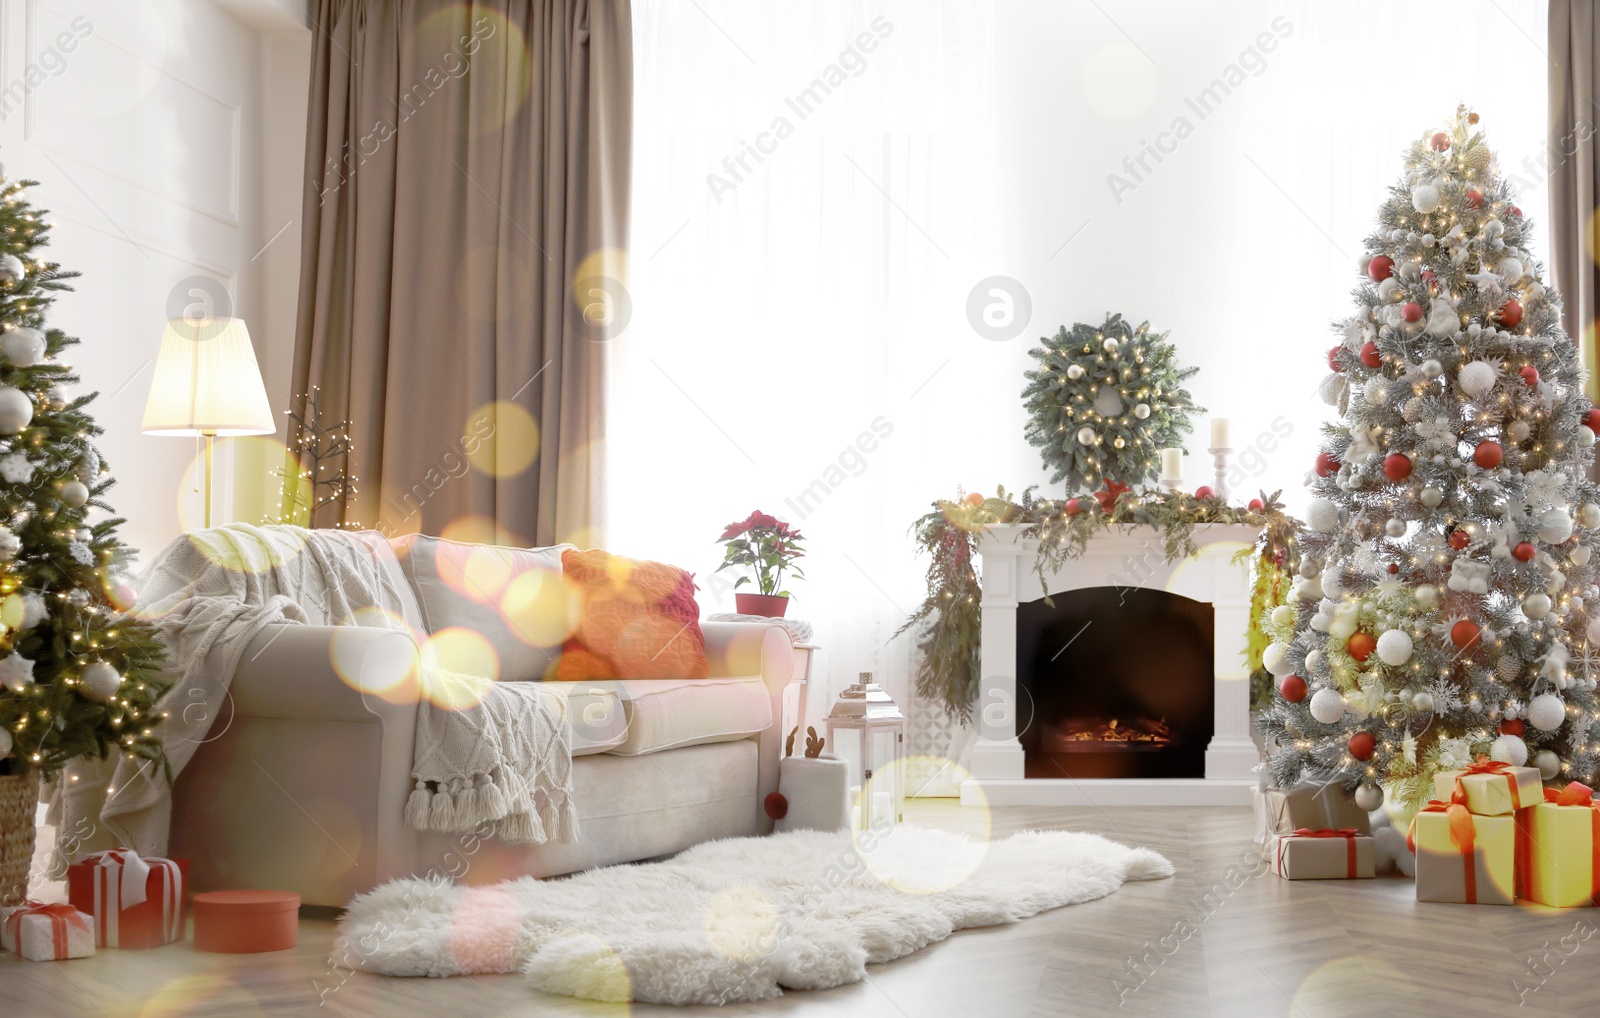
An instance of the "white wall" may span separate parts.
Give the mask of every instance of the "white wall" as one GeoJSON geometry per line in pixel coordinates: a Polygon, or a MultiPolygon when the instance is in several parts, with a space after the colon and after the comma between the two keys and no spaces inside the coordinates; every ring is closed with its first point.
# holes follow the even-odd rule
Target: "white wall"
{"type": "MultiPolygon", "coordinates": [[[[193,441],[139,435],[144,401],[171,294],[181,281],[206,276],[221,282],[252,331],[275,410],[285,406],[297,284],[299,200],[309,31],[276,0],[228,0],[227,9],[205,0],[6,0],[0,11],[0,91],[33,72],[36,84],[0,124],[6,175],[41,181],[31,194],[56,223],[48,256],[84,274],[58,302],[50,323],[82,339],[71,358],[84,379],[80,391],[101,391],[90,411],[106,430],[99,446],[119,480],[109,499],[129,521],[123,536],[147,560],[167,542],[199,519],[199,497],[185,478],[195,459],[193,441]],[[68,53],[59,35],[74,31],[81,38],[68,53]],[[288,218],[293,222],[263,253],[261,249],[288,218]]],[[[224,450],[220,507],[230,507],[224,450]]]]}

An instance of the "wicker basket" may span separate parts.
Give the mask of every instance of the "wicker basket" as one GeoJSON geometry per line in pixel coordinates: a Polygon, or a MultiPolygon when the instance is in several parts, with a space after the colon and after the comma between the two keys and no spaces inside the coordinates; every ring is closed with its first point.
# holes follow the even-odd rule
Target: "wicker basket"
{"type": "Polygon", "coordinates": [[[11,904],[26,899],[35,846],[37,811],[38,778],[35,773],[19,776],[0,776],[0,904],[11,904]]]}

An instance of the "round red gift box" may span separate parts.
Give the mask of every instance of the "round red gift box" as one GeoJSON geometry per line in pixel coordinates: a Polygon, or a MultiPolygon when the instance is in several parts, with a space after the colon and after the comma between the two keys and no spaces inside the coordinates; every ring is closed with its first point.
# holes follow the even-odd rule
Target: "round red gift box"
{"type": "Polygon", "coordinates": [[[292,949],[297,943],[299,895],[291,892],[263,890],[232,890],[196,894],[192,900],[194,919],[194,945],[197,950],[216,953],[256,953],[292,949]]]}

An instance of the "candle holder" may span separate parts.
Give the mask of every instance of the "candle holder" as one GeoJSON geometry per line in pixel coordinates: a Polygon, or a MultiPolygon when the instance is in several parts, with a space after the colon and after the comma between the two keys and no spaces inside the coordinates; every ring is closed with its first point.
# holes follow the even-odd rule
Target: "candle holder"
{"type": "Polygon", "coordinates": [[[1170,492],[1178,492],[1181,488],[1184,479],[1180,476],[1164,476],[1159,479],[1159,483],[1161,487],[1170,492]]]}
{"type": "Polygon", "coordinates": [[[1231,448],[1212,448],[1208,450],[1213,456],[1215,472],[1213,490],[1217,498],[1226,503],[1229,494],[1226,483],[1228,457],[1232,450],[1231,448]]]}

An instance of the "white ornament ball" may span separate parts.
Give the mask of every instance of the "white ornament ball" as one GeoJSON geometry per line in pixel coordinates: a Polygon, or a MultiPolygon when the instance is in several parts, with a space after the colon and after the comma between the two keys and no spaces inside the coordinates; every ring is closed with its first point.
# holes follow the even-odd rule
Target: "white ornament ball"
{"type": "Polygon", "coordinates": [[[1560,773],[1561,758],[1551,750],[1540,750],[1534,757],[1534,765],[1539,771],[1542,779],[1548,781],[1553,779],[1560,773]]]}
{"type": "Polygon", "coordinates": [[[1404,536],[1407,528],[1406,521],[1399,519],[1389,519],[1385,525],[1385,530],[1389,537],[1399,537],[1404,536]]]}
{"type": "MultiPolygon", "coordinates": [[[[1330,373],[1320,384],[1318,390],[1318,396],[1327,405],[1334,406],[1338,404],[1345,382],[1344,376],[1338,373],[1330,373]]],[[[1588,431],[1584,428],[1580,430],[1588,431]]]]}
{"type": "Polygon", "coordinates": [[[1380,282],[1378,289],[1378,295],[1381,300],[1387,303],[1397,302],[1404,295],[1402,290],[1400,281],[1393,275],[1380,282]]]}
{"type": "Polygon", "coordinates": [[[1596,616],[1589,621],[1586,631],[1587,638],[1590,645],[1600,649],[1600,616],[1596,616]]]}
{"type": "Polygon", "coordinates": [[[1496,372],[1493,366],[1484,361],[1473,361],[1461,368],[1458,374],[1458,383],[1461,389],[1470,396],[1476,398],[1486,395],[1495,386],[1496,372]]]}
{"type": "Polygon", "coordinates": [[[1427,486],[1422,489],[1418,498],[1424,506],[1428,508],[1436,508],[1442,503],[1443,497],[1442,492],[1438,488],[1431,486],[1427,486]]]}
{"type": "Polygon", "coordinates": [[[19,257],[14,254],[8,253],[0,256],[0,282],[15,284],[25,278],[26,272],[25,265],[19,257]]]}
{"type": "Polygon", "coordinates": [[[1565,704],[1561,698],[1551,693],[1544,693],[1535,697],[1528,705],[1525,715],[1526,721],[1541,731],[1552,732],[1560,728],[1566,717],[1565,704]]]}
{"type": "Polygon", "coordinates": [[[1504,277],[1504,282],[1509,285],[1514,285],[1522,279],[1525,273],[1524,266],[1520,259],[1513,257],[1508,257],[1501,260],[1496,267],[1496,272],[1504,277]]]}
{"type": "Polygon", "coordinates": [[[1600,527],[1600,506],[1593,503],[1586,503],[1579,508],[1577,519],[1580,525],[1589,529],[1600,527]]]}
{"type": "Polygon", "coordinates": [[[1398,629],[1384,631],[1377,639],[1376,652],[1380,660],[1386,665],[1399,666],[1408,661],[1413,654],[1413,642],[1409,635],[1398,629]]]}
{"type": "Polygon", "coordinates": [[[1320,672],[1320,668],[1323,658],[1323,652],[1319,649],[1314,648],[1307,652],[1305,660],[1305,669],[1308,674],[1314,674],[1320,672]]]}
{"type": "Polygon", "coordinates": [[[1427,214],[1437,209],[1440,203],[1440,194],[1437,188],[1429,184],[1423,184],[1412,189],[1411,200],[1414,208],[1417,212],[1427,214]]]}
{"type": "Polygon", "coordinates": [[[1539,518],[1538,536],[1543,541],[1550,544],[1559,544],[1567,540],[1572,535],[1573,521],[1571,516],[1565,509],[1553,508],[1543,513],[1539,518]]]}
{"type": "Polygon", "coordinates": [[[1580,426],[1577,430],[1576,438],[1576,442],[1580,449],[1586,451],[1594,446],[1596,439],[1595,433],[1586,427],[1580,426]]]}
{"type": "Polygon", "coordinates": [[[1292,671],[1292,666],[1289,662],[1289,648],[1281,643],[1275,642],[1270,644],[1263,652],[1263,664],[1274,676],[1281,677],[1288,674],[1292,671]]]}
{"type": "Polygon", "coordinates": [[[1384,797],[1382,790],[1375,785],[1363,784],[1357,788],[1353,795],[1354,802],[1357,807],[1368,813],[1375,811],[1383,805],[1384,797]]]}
{"type": "Polygon", "coordinates": [[[1514,443],[1520,443],[1526,440],[1531,433],[1531,427],[1527,422],[1519,419],[1512,422],[1507,429],[1507,435],[1514,443]]]}
{"type": "Polygon", "coordinates": [[[1321,533],[1331,533],[1337,530],[1340,524],[1340,514],[1338,506],[1329,499],[1320,497],[1311,500],[1307,508],[1307,521],[1312,530],[1321,533]]]}
{"type": "Polygon", "coordinates": [[[1552,605],[1550,597],[1542,592],[1534,592],[1525,598],[1522,606],[1524,614],[1529,618],[1535,620],[1542,619],[1549,615],[1552,605]]]}
{"type": "Polygon", "coordinates": [[[1309,710],[1314,719],[1325,724],[1335,724],[1345,715],[1345,704],[1343,698],[1337,691],[1330,688],[1325,688],[1318,691],[1312,696],[1309,706],[1309,710]]]}
{"type": "Polygon", "coordinates": [[[1105,353],[1114,355],[1119,352],[1119,345],[1117,339],[1108,337],[1104,340],[1103,347],[1105,353]]]}
{"type": "Polygon", "coordinates": [[[1375,406],[1382,406],[1388,401],[1389,389],[1386,380],[1380,377],[1375,377],[1368,380],[1363,389],[1364,395],[1368,403],[1375,406]]]}
{"type": "Polygon", "coordinates": [[[1414,709],[1420,712],[1431,712],[1434,706],[1434,701],[1431,693],[1424,691],[1420,691],[1413,695],[1411,702],[1414,709]]]}
{"type": "Polygon", "coordinates": [[[1067,369],[1067,374],[1068,378],[1075,381],[1082,379],[1085,374],[1085,370],[1080,364],[1071,364],[1067,369]]]}
{"type": "Polygon", "coordinates": [[[1086,446],[1091,446],[1095,443],[1097,436],[1093,429],[1086,425],[1078,430],[1076,437],[1079,443],[1086,446]]]}
{"type": "Polygon", "coordinates": [[[13,741],[9,732],[3,728],[0,728],[0,759],[3,759],[10,755],[13,745],[13,741]]]}
{"type": "Polygon", "coordinates": [[[1271,614],[1272,623],[1279,626],[1288,626],[1292,624],[1294,616],[1293,610],[1289,605],[1285,604],[1274,608],[1271,614]]]}
{"type": "Polygon", "coordinates": [[[46,337],[42,331],[31,327],[22,327],[0,334],[0,355],[12,364],[19,367],[28,367],[36,365],[43,359],[46,348],[46,337]]]}
{"type": "Polygon", "coordinates": [[[113,666],[104,662],[94,662],[84,667],[79,678],[81,691],[85,698],[97,703],[103,703],[116,693],[123,679],[113,666]]]}
{"type": "Polygon", "coordinates": [[[0,386],[0,434],[12,435],[22,432],[33,419],[34,405],[30,397],[21,390],[11,386],[0,386]]]}
{"type": "Polygon", "coordinates": [[[1519,737],[1514,735],[1502,734],[1495,739],[1491,745],[1490,752],[1491,759],[1519,767],[1526,764],[1529,754],[1528,745],[1519,737]]]}
{"type": "Polygon", "coordinates": [[[90,493],[88,487],[78,480],[73,479],[63,482],[60,486],[58,492],[62,501],[71,507],[76,508],[82,507],[88,500],[90,493]]]}
{"type": "Polygon", "coordinates": [[[137,591],[133,586],[127,583],[120,583],[112,586],[108,592],[108,599],[116,610],[126,612],[135,607],[138,601],[137,591]]]}
{"type": "Polygon", "coordinates": [[[1435,586],[1428,584],[1421,584],[1414,590],[1414,597],[1419,608],[1425,611],[1430,611],[1436,608],[1439,602],[1439,592],[1435,586]]]}
{"type": "Polygon", "coordinates": [[[1141,420],[1148,419],[1151,413],[1151,409],[1148,404],[1141,403],[1136,405],[1133,412],[1135,417],[1141,420]]]}
{"type": "Polygon", "coordinates": [[[1420,366],[1422,374],[1428,379],[1437,379],[1443,372],[1443,367],[1440,361],[1436,359],[1426,359],[1420,366]]]}

